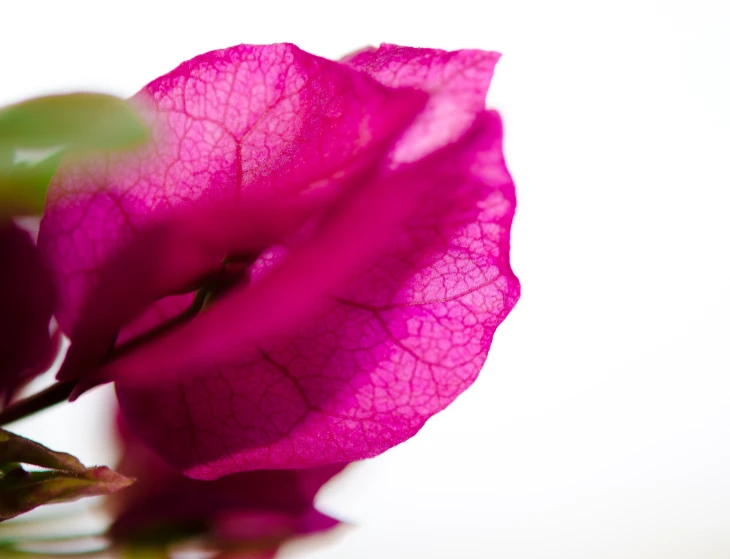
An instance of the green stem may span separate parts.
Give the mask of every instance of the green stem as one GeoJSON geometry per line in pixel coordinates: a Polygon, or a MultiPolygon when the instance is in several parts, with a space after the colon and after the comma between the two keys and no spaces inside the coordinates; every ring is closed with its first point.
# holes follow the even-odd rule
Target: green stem
{"type": "Polygon", "coordinates": [[[192,304],[178,315],[163,323],[119,346],[113,346],[108,356],[107,361],[126,354],[140,346],[182,324],[190,320],[196,316],[204,306],[209,298],[210,292],[206,289],[201,289],[197,291],[192,304]]]}

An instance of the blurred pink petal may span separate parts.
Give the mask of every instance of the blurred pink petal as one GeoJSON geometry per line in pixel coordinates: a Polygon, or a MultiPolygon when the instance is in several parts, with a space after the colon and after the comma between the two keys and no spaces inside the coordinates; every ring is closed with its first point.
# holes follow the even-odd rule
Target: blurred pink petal
{"type": "Polygon", "coordinates": [[[312,469],[245,472],[228,476],[212,481],[191,480],[172,469],[129,432],[125,435],[123,458],[117,469],[137,478],[136,483],[127,490],[107,499],[114,519],[109,534],[118,541],[140,540],[149,537],[183,538],[198,535],[210,537],[213,541],[228,544],[244,543],[263,546],[262,552],[270,546],[276,547],[289,538],[329,529],[338,524],[336,520],[316,511],[313,504],[315,495],[323,485],[344,468],[341,464],[312,469]]]}
{"type": "Polygon", "coordinates": [[[12,222],[0,225],[0,406],[11,398],[16,390],[49,367],[57,351],[58,338],[50,334],[50,320],[53,313],[56,300],[53,283],[30,234],[12,222]]]}

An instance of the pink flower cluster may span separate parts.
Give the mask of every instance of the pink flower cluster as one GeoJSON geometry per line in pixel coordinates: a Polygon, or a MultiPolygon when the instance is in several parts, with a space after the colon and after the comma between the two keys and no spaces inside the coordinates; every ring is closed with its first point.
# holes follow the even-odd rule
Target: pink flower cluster
{"type": "MultiPolygon", "coordinates": [[[[502,126],[498,114],[485,108],[485,97],[499,55],[471,49],[453,52],[386,45],[357,52],[337,62],[320,58],[288,44],[261,46],[242,45],[198,56],[144,87],[132,100],[151,130],[151,141],[135,152],[98,155],[64,164],[50,186],[37,246],[49,265],[59,294],[55,318],[72,343],[58,378],[78,382],[75,396],[98,383],[115,381],[121,410],[130,431],[178,472],[203,481],[253,470],[324,467],[372,457],[414,435],[432,415],[445,408],[474,381],[484,363],[496,329],[519,298],[519,284],[509,265],[509,231],[515,207],[514,187],[502,156],[502,126]]],[[[302,471],[254,474],[273,481],[300,478],[302,471]]],[[[198,496],[199,483],[171,473],[185,492],[198,496]]]]}

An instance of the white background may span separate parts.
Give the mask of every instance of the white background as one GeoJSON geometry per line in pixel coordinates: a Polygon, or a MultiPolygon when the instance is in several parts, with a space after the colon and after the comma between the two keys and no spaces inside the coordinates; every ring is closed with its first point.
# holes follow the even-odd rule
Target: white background
{"type": "MultiPolygon", "coordinates": [[[[4,2],[0,6],[0,103],[52,91],[95,90],[126,96],[195,54],[239,43],[293,42],[310,52],[334,58],[368,44],[386,42],[445,48],[476,47],[503,52],[487,102],[504,114],[507,159],[517,184],[519,205],[513,232],[513,267],[523,283],[523,299],[498,331],[486,368],[475,385],[410,441],[356,468],[320,493],[320,508],[353,523],[325,547],[292,546],[282,557],[339,558],[491,558],[495,559],[730,558],[730,268],[728,261],[730,182],[730,20],[720,1],[542,1],[512,0],[417,2],[392,0],[184,2],[4,2]]],[[[112,395],[103,391],[19,425],[20,431],[92,463],[112,461],[114,451],[102,440],[77,439],[82,428],[102,437],[108,429],[112,395]]]]}

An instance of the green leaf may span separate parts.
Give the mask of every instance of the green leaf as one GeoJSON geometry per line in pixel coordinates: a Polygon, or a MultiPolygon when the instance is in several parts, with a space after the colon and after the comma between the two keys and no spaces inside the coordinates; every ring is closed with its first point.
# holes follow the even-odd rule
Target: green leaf
{"type": "Polygon", "coordinates": [[[0,148],[0,174],[4,174],[11,169],[14,165],[14,150],[8,149],[4,149],[0,148]]]}
{"type": "Polygon", "coordinates": [[[45,202],[46,190],[64,154],[82,153],[89,150],[104,150],[130,148],[139,145],[147,139],[147,128],[128,102],[110,95],[89,93],[70,94],[35,98],[0,109],[0,223],[11,216],[42,213],[45,202]],[[33,164],[16,162],[16,157],[21,150],[57,150],[33,164]]]}
{"type": "Polygon", "coordinates": [[[0,521],[9,519],[42,505],[76,500],[84,497],[110,494],[130,485],[134,481],[105,467],[86,468],[81,462],[70,454],[53,451],[37,443],[4,430],[0,428],[0,521]],[[26,471],[20,463],[49,468],[44,471],[26,471]]]}
{"type": "Polygon", "coordinates": [[[0,154],[0,219],[4,216],[39,214],[43,211],[47,188],[61,160],[63,154],[59,151],[35,164],[21,163],[9,166],[3,168],[3,161],[0,154]]]}
{"type": "Polygon", "coordinates": [[[84,149],[114,149],[131,147],[144,141],[147,137],[147,130],[138,115],[126,101],[110,95],[90,93],[71,94],[41,97],[21,102],[0,110],[0,151],[5,150],[64,147],[75,150],[84,149]]]}
{"type": "Polygon", "coordinates": [[[0,471],[6,471],[9,464],[20,463],[33,465],[48,469],[75,472],[81,472],[86,469],[80,461],[70,454],[54,451],[38,443],[0,428],[0,471]]]}
{"type": "Polygon", "coordinates": [[[166,559],[170,556],[166,548],[162,546],[156,547],[149,547],[131,545],[121,549],[121,557],[124,559],[166,559]]]}
{"type": "Polygon", "coordinates": [[[45,504],[73,501],[85,497],[111,494],[129,485],[134,481],[103,466],[81,470],[77,472],[51,471],[29,472],[20,467],[5,473],[0,480],[0,520],[6,520],[45,504]]]}

